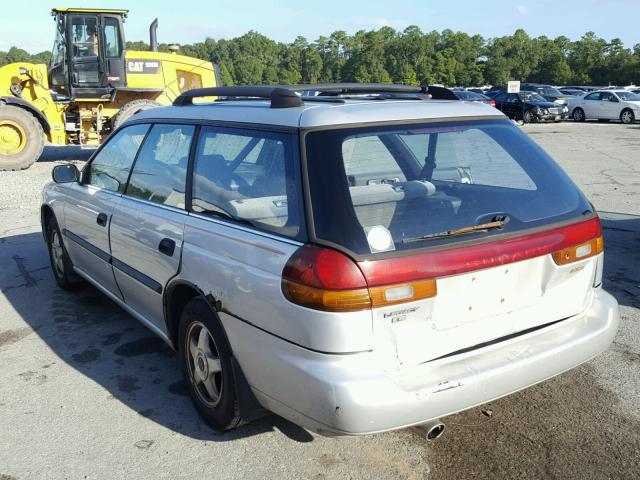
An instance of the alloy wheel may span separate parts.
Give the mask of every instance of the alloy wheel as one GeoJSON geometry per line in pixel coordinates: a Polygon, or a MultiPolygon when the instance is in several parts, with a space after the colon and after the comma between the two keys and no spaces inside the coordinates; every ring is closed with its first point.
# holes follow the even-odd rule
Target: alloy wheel
{"type": "Polygon", "coordinates": [[[64,253],[58,230],[54,230],[51,237],[51,253],[52,261],[55,271],[56,275],[61,278],[64,276],[64,253]]]}
{"type": "Polygon", "coordinates": [[[189,376],[194,385],[198,395],[204,403],[211,407],[215,407],[220,402],[223,386],[222,365],[214,339],[207,327],[202,322],[194,322],[190,327],[186,337],[186,341],[187,351],[185,352],[189,376]]]}

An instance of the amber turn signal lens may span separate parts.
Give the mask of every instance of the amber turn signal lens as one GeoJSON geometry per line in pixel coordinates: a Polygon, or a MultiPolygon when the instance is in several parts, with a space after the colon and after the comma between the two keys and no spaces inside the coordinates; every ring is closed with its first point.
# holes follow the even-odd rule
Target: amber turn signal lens
{"type": "Polygon", "coordinates": [[[585,259],[603,252],[604,246],[603,237],[600,236],[589,241],[580,244],[565,248],[559,251],[552,253],[552,257],[557,265],[563,265],[568,264],[585,259]]]}
{"type": "Polygon", "coordinates": [[[369,292],[371,299],[372,307],[378,307],[419,300],[434,297],[437,293],[436,279],[426,279],[407,283],[377,287],[370,288],[369,292]]]}
{"type": "Polygon", "coordinates": [[[288,299],[293,302],[306,307],[325,311],[340,312],[344,312],[365,310],[371,307],[371,302],[369,296],[369,292],[366,288],[350,290],[328,290],[316,288],[287,280],[283,280],[282,286],[283,292],[288,299]]]}

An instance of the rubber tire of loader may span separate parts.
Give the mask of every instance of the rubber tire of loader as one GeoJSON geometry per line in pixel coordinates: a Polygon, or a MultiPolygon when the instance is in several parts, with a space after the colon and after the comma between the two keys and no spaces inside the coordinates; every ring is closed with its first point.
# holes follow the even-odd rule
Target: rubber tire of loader
{"type": "Polygon", "coordinates": [[[45,142],[44,132],[42,126],[39,122],[31,113],[24,109],[19,107],[8,105],[0,105],[0,124],[4,120],[11,121],[20,127],[24,133],[26,138],[26,144],[20,152],[13,154],[4,154],[0,153],[0,171],[6,171],[27,169],[38,160],[41,155],[44,148],[45,142]]]}
{"type": "Polygon", "coordinates": [[[117,128],[132,116],[140,111],[161,106],[161,104],[156,101],[147,99],[139,99],[126,103],[113,118],[112,125],[113,129],[117,128]]]}

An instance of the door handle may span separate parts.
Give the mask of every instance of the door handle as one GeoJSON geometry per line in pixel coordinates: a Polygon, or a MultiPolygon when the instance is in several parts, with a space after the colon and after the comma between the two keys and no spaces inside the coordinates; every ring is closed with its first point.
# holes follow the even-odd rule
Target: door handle
{"type": "Polygon", "coordinates": [[[99,213],[101,214],[98,214],[97,219],[96,221],[98,225],[102,226],[106,226],[108,218],[107,214],[103,213],[99,213]]]}
{"type": "Polygon", "coordinates": [[[164,254],[171,257],[174,253],[176,244],[175,241],[172,240],[168,238],[165,238],[160,241],[158,248],[159,251],[164,254]]]}

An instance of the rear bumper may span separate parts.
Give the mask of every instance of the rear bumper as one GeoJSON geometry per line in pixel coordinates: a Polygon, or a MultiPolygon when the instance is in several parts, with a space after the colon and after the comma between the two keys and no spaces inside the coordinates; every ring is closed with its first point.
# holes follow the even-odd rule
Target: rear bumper
{"type": "Polygon", "coordinates": [[[257,398],[264,407],[306,428],[328,435],[358,435],[404,428],[458,412],[512,393],[547,379],[579,365],[605,350],[614,339],[619,322],[617,301],[603,289],[596,289],[591,307],[581,315],[515,338],[473,351],[397,371],[387,371],[374,351],[345,355],[333,355],[313,352],[291,344],[226,315],[221,316],[233,350],[257,398]]]}

